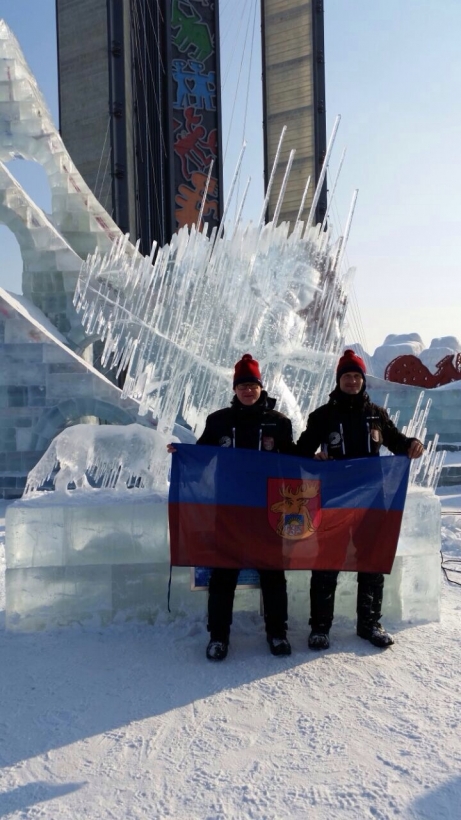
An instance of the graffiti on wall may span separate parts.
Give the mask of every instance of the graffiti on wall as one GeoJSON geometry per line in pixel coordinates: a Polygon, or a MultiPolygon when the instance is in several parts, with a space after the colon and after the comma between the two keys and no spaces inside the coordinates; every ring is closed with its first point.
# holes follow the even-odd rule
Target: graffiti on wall
{"type": "Polygon", "coordinates": [[[436,365],[436,372],[432,374],[417,356],[408,354],[399,356],[392,360],[387,366],[385,372],[385,380],[393,382],[427,388],[435,388],[461,379],[461,353],[444,356],[436,365]]]}
{"type": "Polygon", "coordinates": [[[214,163],[201,223],[211,224],[211,228],[219,223],[221,212],[219,137],[219,112],[217,71],[216,16],[215,3],[210,0],[172,0],[172,68],[173,90],[173,129],[175,212],[176,228],[197,223],[211,162],[214,163]]]}

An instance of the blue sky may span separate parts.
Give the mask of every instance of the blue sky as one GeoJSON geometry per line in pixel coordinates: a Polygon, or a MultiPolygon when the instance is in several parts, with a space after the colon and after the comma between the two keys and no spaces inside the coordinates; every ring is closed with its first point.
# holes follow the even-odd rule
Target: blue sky
{"type": "MultiPolygon", "coordinates": [[[[461,248],[460,207],[461,171],[459,157],[461,130],[461,63],[460,59],[461,3],[457,0],[325,0],[327,107],[329,129],[339,112],[342,119],[332,163],[333,171],[344,147],[348,148],[333,218],[344,222],[353,188],[359,188],[359,197],[348,249],[348,264],[357,268],[354,289],[369,353],[382,342],[387,333],[419,332],[427,346],[433,337],[452,334],[461,339],[461,248]]],[[[249,144],[245,176],[250,172],[253,180],[247,211],[249,218],[259,216],[262,191],[261,126],[259,42],[260,38],[258,14],[253,28],[254,0],[221,0],[224,94],[224,141],[229,127],[238,73],[240,78],[227,159],[228,169],[232,169],[245,131],[249,144]],[[249,71],[252,35],[251,76],[249,71]],[[247,49],[243,49],[247,29],[247,49]]],[[[15,32],[57,122],[58,115],[56,67],[55,0],[0,0],[0,14],[15,32]]],[[[20,289],[20,259],[17,243],[6,228],[0,227],[2,250],[1,285],[13,290],[20,289]]],[[[17,161],[9,167],[42,208],[49,208],[49,194],[43,170],[32,164],[17,161]]],[[[356,340],[353,327],[350,341],[356,340]]]]}

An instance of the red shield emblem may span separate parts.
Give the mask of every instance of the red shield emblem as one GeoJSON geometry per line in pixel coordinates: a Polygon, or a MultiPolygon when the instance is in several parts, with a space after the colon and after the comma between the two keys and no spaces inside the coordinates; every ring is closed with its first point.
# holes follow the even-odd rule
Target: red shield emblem
{"type": "Polygon", "coordinates": [[[269,478],[267,490],[267,511],[270,526],[281,538],[296,541],[310,537],[317,529],[320,523],[321,513],[320,480],[269,478]]]}

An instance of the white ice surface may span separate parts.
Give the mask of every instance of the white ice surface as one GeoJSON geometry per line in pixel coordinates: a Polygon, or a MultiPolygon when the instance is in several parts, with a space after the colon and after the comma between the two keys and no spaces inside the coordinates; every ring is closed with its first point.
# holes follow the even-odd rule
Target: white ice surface
{"type": "MultiPolygon", "coordinates": [[[[338,620],[332,632],[332,649],[321,655],[306,650],[307,623],[291,623],[292,657],[278,660],[267,653],[260,616],[237,612],[229,658],[222,664],[211,665],[203,656],[207,637],[203,617],[158,620],[155,626],[122,625],[102,631],[78,628],[26,636],[0,632],[1,688],[0,708],[1,746],[0,816],[8,818],[59,820],[165,820],[333,820],[361,820],[365,818],[416,820],[458,820],[461,797],[460,701],[461,697],[459,622],[461,606],[461,589],[444,582],[441,623],[399,629],[395,646],[383,653],[352,635],[349,623],[338,620]]],[[[443,543],[461,558],[461,517],[448,516],[443,543]]],[[[4,608],[3,572],[0,576],[0,609],[4,608]]]]}

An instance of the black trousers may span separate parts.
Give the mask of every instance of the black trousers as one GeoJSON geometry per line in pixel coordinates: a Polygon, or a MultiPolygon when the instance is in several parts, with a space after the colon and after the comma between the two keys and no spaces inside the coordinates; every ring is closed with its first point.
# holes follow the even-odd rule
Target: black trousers
{"type": "MultiPolygon", "coordinates": [[[[329,631],[333,620],[335,593],[339,571],[312,571],[310,594],[311,606],[311,611],[309,623],[314,628],[324,631],[329,631]]],[[[384,575],[379,573],[370,573],[358,572],[357,607],[357,618],[360,623],[371,623],[380,621],[383,595],[384,575]]]]}
{"type": "MultiPolygon", "coordinates": [[[[209,586],[208,607],[208,629],[213,640],[228,640],[232,618],[234,596],[239,570],[214,568],[211,574],[209,586]]],[[[259,572],[264,611],[265,626],[267,634],[273,637],[284,637],[287,629],[287,595],[285,575],[283,571],[273,570],[260,570],[259,572]]]]}

